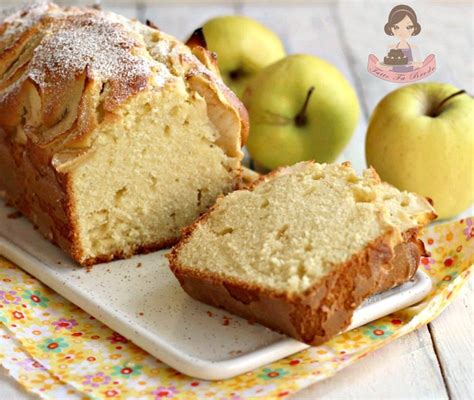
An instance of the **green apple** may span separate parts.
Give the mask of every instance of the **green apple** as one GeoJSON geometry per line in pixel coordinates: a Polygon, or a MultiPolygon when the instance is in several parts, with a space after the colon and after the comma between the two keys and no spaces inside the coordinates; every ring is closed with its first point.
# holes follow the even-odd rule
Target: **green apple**
{"type": "Polygon", "coordinates": [[[366,140],[366,155],[367,163],[375,168],[382,178],[400,189],[416,192],[432,199],[436,210],[440,218],[452,217],[468,207],[474,199],[474,100],[468,95],[451,85],[439,83],[420,83],[405,86],[390,93],[377,105],[370,119],[366,140]]]}
{"type": "Polygon", "coordinates": [[[250,120],[250,131],[247,146],[250,154],[257,163],[268,169],[273,169],[280,166],[289,165],[305,160],[315,160],[319,162],[333,162],[349,141],[358,121],[359,105],[355,91],[344,77],[335,67],[319,58],[309,55],[299,54],[289,56],[265,68],[250,81],[244,93],[243,100],[249,112],[250,120]]]}
{"type": "Polygon", "coordinates": [[[211,19],[205,23],[202,29],[208,50],[217,53],[220,72],[225,83],[240,97],[249,79],[256,73],[266,66],[284,57],[285,51],[282,43],[276,34],[258,22],[250,18],[242,16],[224,16],[211,19]]]}

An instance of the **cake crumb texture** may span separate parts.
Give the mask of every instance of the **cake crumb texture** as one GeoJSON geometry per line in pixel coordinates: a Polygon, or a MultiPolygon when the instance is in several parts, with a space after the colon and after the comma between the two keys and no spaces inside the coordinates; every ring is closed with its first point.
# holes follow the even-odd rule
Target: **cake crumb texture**
{"type": "Polygon", "coordinates": [[[402,232],[415,228],[426,220],[432,211],[427,201],[418,195],[400,191],[389,185],[381,182],[374,170],[367,170],[362,177],[358,177],[350,165],[324,165],[313,163],[301,163],[290,169],[282,170],[258,185],[252,191],[240,190],[218,200],[216,205],[206,219],[196,225],[189,237],[179,247],[177,262],[181,265],[283,293],[302,293],[332,270],[381,236],[390,233],[394,241],[401,241],[402,232]]]}

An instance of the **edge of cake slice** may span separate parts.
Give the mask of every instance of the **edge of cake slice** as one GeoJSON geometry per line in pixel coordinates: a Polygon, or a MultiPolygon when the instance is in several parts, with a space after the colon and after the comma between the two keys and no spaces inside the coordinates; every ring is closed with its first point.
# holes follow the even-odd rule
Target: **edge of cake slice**
{"type": "Polygon", "coordinates": [[[374,169],[367,169],[360,178],[349,164],[320,164],[306,162],[277,170],[259,179],[247,189],[239,190],[218,199],[212,208],[184,231],[183,237],[168,256],[171,269],[183,288],[191,297],[213,306],[219,307],[312,345],[323,343],[349,326],[353,312],[368,296],[397,285],[410,279],[416,271],[420,257],[426,252],[418,234],[422,227],[437,216],[428,200],[421,196],[399,190],[381,181],[374,169]]]}

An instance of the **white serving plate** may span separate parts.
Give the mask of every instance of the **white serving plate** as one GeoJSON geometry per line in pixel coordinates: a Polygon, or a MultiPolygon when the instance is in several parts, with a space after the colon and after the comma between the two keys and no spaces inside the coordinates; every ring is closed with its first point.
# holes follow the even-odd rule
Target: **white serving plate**
{"type": "MultiPolygon", "coordinates": [[[[108,326],[131,340],[137,345],[182,373],[198,378],[212,380],[226,379],[246,372],[305,349],[307,345],[272,331],[258,324],[250,324],[245,320],[191,299],[181,288],[167,265],[166,250],[94,266],[90,272],[70,260],[68,256],[41,236],[24,217],[16,219],[6,218],[14,210],[5,206],[0,199],[0,253],[63,296],[108,326]]],[[[419,270],[414,279],[399,287],[371,297],[355,313],[349,330],[420,301],[431,290],[431,280],[419,270]]]]}

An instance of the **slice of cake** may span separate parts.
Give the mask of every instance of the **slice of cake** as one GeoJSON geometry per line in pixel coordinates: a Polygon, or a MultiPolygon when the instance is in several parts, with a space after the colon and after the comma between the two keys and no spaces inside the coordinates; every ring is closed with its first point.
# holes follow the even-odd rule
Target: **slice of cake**
{"type": "Polygon", "coordinates": [[[170,266],[185,291],[196,299],[261,323],[266,326],[313,345],[321,343],[349,326],[353,312],[368,296],[406,281],[413,276],[424,248],[416,236],[420,228],[436,217],[435,211],[426,199],[418,195],[400,191],[381,181],[373,169],[366,170],[359,178],[349,163],[328,165],[306,162],[271,173],[257,181],[249,190],[239,190],[219,199],[209,212],[187,229],[183,238],[172,250],[169,256],[170,266]]]}
{"type": "Polygon", "coordinates": [[[248,131],[246,110],[215,72],[212,55],[197,45],[192,49],[157,29],[117,15],[88,8],[63,8],[47,2],[36,2],[0,20],[0,189],[6,192],[7,200],[33,222],[46,237],[60,246],[81,264],[88,265],[165,247],[176,242],[182,228],[193,221],[212,204],[219,195],[234,190],[240,181],[242,153],[240,149],[248,131]]]}

